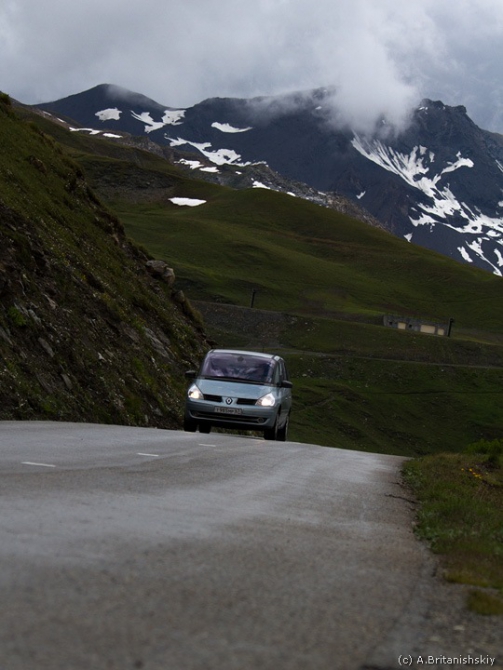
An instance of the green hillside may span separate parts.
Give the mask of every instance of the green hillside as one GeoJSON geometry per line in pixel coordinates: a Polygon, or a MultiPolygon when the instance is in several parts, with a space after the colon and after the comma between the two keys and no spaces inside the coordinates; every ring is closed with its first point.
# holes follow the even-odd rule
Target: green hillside
{"type": "Polygon", "coordinates": [[[415,246],[364,223],[300,199],[262,189],[236,190],[197,180],[155,153],[66,131],[41,119],[80,165],[95,190],[122,221],[128,234],[156,256],[175,268],[180,285],[205,315],[206,327],[217,344],[275,349],[286,354],[295,383],[296,410],[292,418],[291,438],[353,448],[408,454],[460,449],[474,440],[499,438],[503,427],[501,376],[503,361],[503,279],[415,246]],[[443,322],[454,319],[452,338],[440,338],[382,327],[383,317],[387,313],[443,322]],[[243,330],[232,317],[222,325],[204,305],[217,304],[247,308],[254,293],[256,304],[248,327],[243,330]],[[206,200],[200,207],[181,207],[169,202],[173,196],[206,200]],[[282,328],[271,327],[277,312],[290,316],[282,328]],[[271,315],[258,324],[259,309],[271,315]]]}
{"type": "MultiPolygon", "coordinates": [[[[412,314],[440,320],[454,318],[458,326],[503,332],[503,312],[501,308],[502,279],[412,245],[387,233],[333,211],[296,198],[263,189],[239,191],[218,187],[202,182],[180,178],[172,186],[172,195],[207,200],[206,204],[198,207],[181,207],[171,204],[166,197],[156,201],[138,202],[119,193],[111,193],[110,204],[124,222],[129,233],[161,258],[176,258],[179,275],[185,279],[194,297],[221,300],[244,305],[248,304],[251,290],[257,288],[260,307],[327,316],[333,313],[345,312],[351,315],[381,316],[385,313],[412,314]]],[[[109,180],[115,175],[123,175],[128,166],[120,161],[109,161],[105,167],[109,180]]],[[[96,167],[87,162],[86,169],[94,180],[96,167]]],[[[151,171],[152,180],[160,175],[151,171]]]]}
{"type": "Polygon", "coordinates": [[[0,96],[0,338],[0,419],[50,419],[174,427],[180,426],[185,385],[183,370],[197,363],[207,346],[202,329],[177,287],[155,278],[148,267],[151,257],[128,240],[120,220],[105,207],[86,182],[81,167],[34,124],[19,121],[7,96],[0,96]]]}

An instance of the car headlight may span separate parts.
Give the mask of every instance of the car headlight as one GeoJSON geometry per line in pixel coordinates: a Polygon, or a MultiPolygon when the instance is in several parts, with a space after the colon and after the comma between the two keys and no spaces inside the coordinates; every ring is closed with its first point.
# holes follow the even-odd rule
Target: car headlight
{"type": "Polygon", "coordinates": [[[256,405],[264,407],[273,407],[277,401],[272,393],[268,393],[260,398],[256,401],[256,405]]]}
{"type": "Polygon", "coordinates": [[[199,388],[196,386],[198,385],[192,384],[188,390],[188,397],[193,400],[199,400],[203,399],[203,395],[199,388]]]}

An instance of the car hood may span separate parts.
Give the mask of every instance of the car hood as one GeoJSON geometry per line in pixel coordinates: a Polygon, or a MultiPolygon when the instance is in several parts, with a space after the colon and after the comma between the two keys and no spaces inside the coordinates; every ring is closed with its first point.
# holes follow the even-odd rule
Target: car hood
{"type": "Polygon", "coordinates": [[[216,395],[227,397],[235,397],[253,399],[257,399],[266,394],[275,390],[275,386],[268,385],[235,381],[228,381],[202,378],[198,378],[194,381],[203,394],[216,395]]]}

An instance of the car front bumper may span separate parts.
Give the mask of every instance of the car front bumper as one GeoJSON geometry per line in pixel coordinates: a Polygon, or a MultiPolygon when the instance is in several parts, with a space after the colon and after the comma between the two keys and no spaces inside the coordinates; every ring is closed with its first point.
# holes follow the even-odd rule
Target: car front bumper
{"type": "Polygon", "coordinates": [[[215,427],[240,428],[251,430],[261,430],[274,428],[278,409],[277,407],[263,407],[257,406],[231,407],[227,408],[220,405],[215,405],[210,402],[189,400],[186,402],[185,417],[186,419],[200,423],[210,424],[215,427]]]}

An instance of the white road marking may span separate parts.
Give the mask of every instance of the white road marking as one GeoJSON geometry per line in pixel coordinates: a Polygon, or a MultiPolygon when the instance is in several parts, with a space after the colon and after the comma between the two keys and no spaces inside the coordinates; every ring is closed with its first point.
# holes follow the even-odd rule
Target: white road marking
{"type": "Polygon", "coordinates": [[[136,454],[140,456],[155,457],[159,457],[159,455],[158,454],[144,453],[139,452],[136,454]]]}
{"type": "Polygon", "coordinates": [[[41,463],[31,462],[22,462],[22,464],[27,465],[44,467],[55,468],[56,466],[57,465],[41,463]]]}

